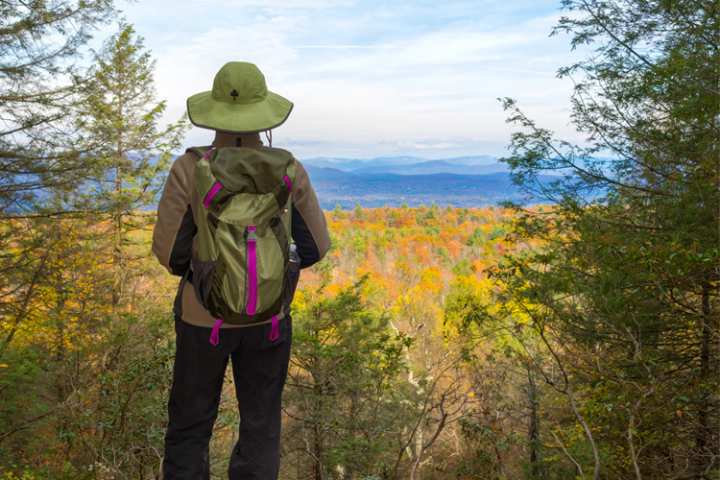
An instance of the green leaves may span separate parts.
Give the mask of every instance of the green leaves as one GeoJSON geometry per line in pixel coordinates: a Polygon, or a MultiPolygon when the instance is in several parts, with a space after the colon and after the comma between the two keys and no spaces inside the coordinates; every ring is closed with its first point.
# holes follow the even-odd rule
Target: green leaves
{"type": "Polygon", "coordinates": [[[301,421],[290,429],[299,428],[300,438],[288,437],[289,442],[303,442],[302,438],[312,438],[314,460],[323,471],[333,471],[337,468],[344,468],[363,475],[382,474],[382,466],[394,462],[393,443],[404,424],[403,403],[405,385],[402,376],[407,370],[405,359],[413,340],[409,337],[392,329],[388,316],[371,311],[362,299],[361,292],[366,280],[362,280],[332,296],[313,300],[293,313],[293,365],[285,400],[290,417],[301,421]]]}
{"type": "Polygon", "coordinates": [[[87,164],[78,147],[72,120],[73,106],[85,80],[84,73],[78,67],[81,63],[83,49],[92,31],[113,13],[113,2],[109,0],[63,1],[25,1],[9,0],[0,4],[0,108],[3,123],[0,129],[0,216],[33,213],[56,205],[48,205],[54,191],[71,191],[84,175],[87,164]]]}
{"type": "Polygon", "coordinates": [[[137,36],[132,25],[120,23],[118,32],[106,41],[101,51],[95,54],[95,65],[91,71],[91,80],[86,83],[83,96],[78,105],[76,123],[83,137],[83,144],[87,159],[93,163],[87,179],[92,188],[83,197],[91,197],[100,209],[117,214],[132,211],[153,203],[174,151],[178,149],[187,125],[185,118],[161,128],[160,124],[167,102],[157,100],[153,80],[154,62],[145,47],[142,37],[137,36]]]}
{"type": "Polygon", "coordinates": [[[603,454],[595,462],[596,473],[600,467],[617,477],[672,478],[686,473],[655,468],[668,448],[698,473],[708,468],[709,421],[718,422],[716,400],[694,403],[697,424],[669,407],[681,391],[693,396],[709,378],[709,369],[720,364],[719,353],[703,345],[719,334],[717,276],[719,225],[718,153],[720,149],[720,92],[716,87],[720,52],[707,40],[718,32],[718,11],[704,2],[567,0],[562,3],[573,14],[563,17],[554,32],[570,33],[572,46],[593,45],[596,54],[558,72],[576,80],[572,117],[578,131],[587,134],[587,146],[562,141],[523,114],[513,100],[502,100],[510,122],[520,129],[512,136],[512,154],[507,160],[517,180],[529,190],[540,191],[554,204],[553,217],[518,209],[517,238],[542,238],[545,247],[500,264],[494,276],[503,281],[501,298],[507,305],[533,305],[543,320],[534,322],[550,338],[547,344],[581,396],[582,408],[603,454]],[[550,184],[538,185],[536,176],[548,169],[571,173],[550,184]],[[585,195],[597,187],[606,191],[601,198],[589,202],[585,195]],[[621,408],[610,408],[617,399],[628,399],[621,408]]]}

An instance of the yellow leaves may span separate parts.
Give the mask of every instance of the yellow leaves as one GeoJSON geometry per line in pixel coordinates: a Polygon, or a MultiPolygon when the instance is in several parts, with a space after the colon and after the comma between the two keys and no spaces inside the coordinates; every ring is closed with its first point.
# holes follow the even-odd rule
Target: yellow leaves
{"type": "Polygon", "coordinates": [[[293,301],[293,306],[298,308],[300,310],[305,310],[306,306],[308,300],[307,295],[304,290],[298,288],[295,293],[293,301]]]}
{"type": "Polygon", "coordinates": [[[324,291],[325,297],[333,297],[338,295],[342,291],[352,284],[349,282],[338,283],[333,283],[325,287],[324,291]]]}
{"type": "MultiPolygon", "coordinates": [[[[511,212],[495,208],[463,209],[426,207],[422,208],[383,208],[325,212],[334,242],[334,249],[321,266],[303,272],[294,307],[303,308],[322,284],[322,296],[334,296],[366,274],[368,279],[361,293],[366,300],[380,310],[389,309],[402,321],[412,321],[441,329],[444,317],[444,303],[454,281],[491,305],[492,284],[483,273],[507,248],[516,248],[499,238],[488,239],[508,221],[511,212]],[[467,240],[477,229],[483,233],[473,245],[468,245],[467,240]],[[462,261],[464,266],[456,267],[462,261]]],[[[112,287],[111,249],[107,242],[113,226],[107,221],[96,219],[92,221],[74,220],[62,224],[62,229],[48,227],[47,237],[55,242],[56,251],[63,254],[53,256],[48,266],[50,281],[38,286],[18,340],[40,338],[53,344],[59,341],[53,334],[52,319],[62,319],[67,331],[64,347],[71,350],[92,318],[106,318],[114,312],[108,297],[112,287]]],[[[151,239],[153,215],[149,213],[141,228],[128,233],[129,250],[141,260],[133,264],[133,287],[146,302],[167,304],[168,312],[178,281],[167,275],[152,259],[145,261],[151,239]]],[[[0,225],[0,230],[25,231],[38,227],[24,220],[0,225]]]]}
{"type": "Polygon", "coordinates": [[[474,272],[480,273],[484,272],[484,271],[488,265],[488,264],[485,260],[481,259],[474,259],[472,263],[472,268],[474,272]]]}
{"type": "Polygon", "coordinates": [[[426,295],[439,293],[443,286],[441,279],[442,273],[438,267],[432,267],[421,270],[420,281],[416,288],[419,293],[423,293],[426,295]]]}
{"type": "Polygon", "coordinates": [[[367,276],[367,282],[363,285],[362,294],[364,298],[371,303],[377,303],[383,301],[387,296],[393,292],[393,286],[389,279],[380,272],[363,268],[359,268],[357,278],[364,276],[367,276]]]}
{"type": "MultiPolygon", "coordinates": [[[[507,227],[513,211],[495,208],[459,209],[450,208],[423,207],[419,208],[384,208],[370,209],[356,208],[352,211],[334,211],[325,213],[334,240],[332,280],[325,288],[327,294],[333,294],[365,275],[369,278],[363,289],[362,295],[377,308],[389,310],[400,322],[421,323],[440,332],[444,327],[444,304],[453,282],[460,282],[492,310],[498,309],[492,301],[493,284],[484,272],[507,251],[518,248],[505,240],[502,233],[507,227]],[[477,230],[476,239],[468,245],[468,240],[477,230]]],[[[321,284],[321,278],[311,272],[303,272],[303,289],[310,289],[321,284]]]]}

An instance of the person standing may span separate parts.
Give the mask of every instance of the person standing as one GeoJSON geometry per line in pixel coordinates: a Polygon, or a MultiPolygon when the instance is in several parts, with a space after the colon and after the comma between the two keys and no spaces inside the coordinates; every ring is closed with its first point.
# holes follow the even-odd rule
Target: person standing
{"type": "Polygon", "coordinates": [[[196,126],[216,131],[212,146],[191,148],[173,163],[158,206],[158,215],[153,234],[153,253],[170,273],[181,277],[174,305],[176,341],[173,381],[168,404],[169,421],[165,438],[163,473],[164,480],[209,480],[209,443],[217,413],[226,367],[230,359],[240,413],[239,438],[231,454],[228,473],[230,480],[269,480],[278,478],[282,392],[287,374],[292,334],[290,307],[300,271],[322,259],[331,245],[325,218],[303,165],[286,150],[273,147],[271,130],[285,123],[294,104],[267,89],[264,75],[255,65],[245,62],[228,62],[215,75],[212,90],[192,95],[187,101],[188,118],[196,126]],[[266,132],[268,145],[263,145],[259,135],[266,132]]]}

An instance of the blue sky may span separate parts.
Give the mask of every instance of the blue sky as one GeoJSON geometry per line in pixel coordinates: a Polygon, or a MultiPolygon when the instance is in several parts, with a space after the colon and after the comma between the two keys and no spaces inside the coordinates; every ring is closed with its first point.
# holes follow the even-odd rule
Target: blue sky
{"type": "MultiPolygon", "coordinates": [[[[565,36],[548,37],[560,14],[558,1],[537,0],[414,2],[287,0],[199,0],[188,2],[157,0],[120,4],[128,21],[134,24],[157,60],[156,80],[158,96],[168,101],[167,119],[174,119],[183,114],[187,96],[211,88],[214,73],[228,60],[254,61],[264,72],[270,88],[295,102],[295,109],[287,123],[274,132],[274,144],[291,149],[301,158],[313,156],[340,156],[362,158],[389,155],[412,155],[430,158],[480,154],[503,155],[512,131],[496,97],[516,97],[523,109],[544,126],[552,128],[567,139],[577,140],[569,123],[568,99],[572,86],[569,81],[555,78],[556,70],[574,59],[565,36]]],[[[186,145],[206,144],[212,133],[196,127],[187,136],[186,145]]]]}

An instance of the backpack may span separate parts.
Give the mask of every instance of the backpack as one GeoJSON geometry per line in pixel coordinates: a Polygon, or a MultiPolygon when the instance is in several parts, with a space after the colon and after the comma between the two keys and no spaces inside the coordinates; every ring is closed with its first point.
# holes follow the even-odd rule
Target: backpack
{"type": "Polygon", "coordinates": [[[292,188],[297,168],[295,158],[288,152],[278,148],[200,147],[187,150],[200,157],[195,166],[195,193],[191,207],[197,228],[196,243],[191,262],[193,287],[200,302],[216,319],[209,342],[216,346],[219,342],[219,329],[223,322],[245,325],[271,320],[272,324],[269,339],[274,342],[279,336],[278,316],[288,305],[286,291],[294,287],[289,279],[291,258],[297,263],[291,238],[292,188]]]}

